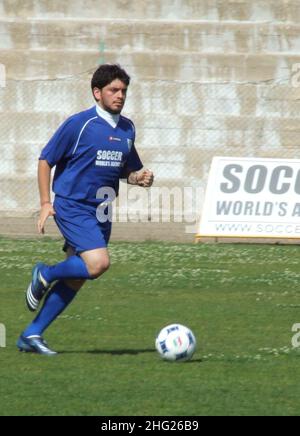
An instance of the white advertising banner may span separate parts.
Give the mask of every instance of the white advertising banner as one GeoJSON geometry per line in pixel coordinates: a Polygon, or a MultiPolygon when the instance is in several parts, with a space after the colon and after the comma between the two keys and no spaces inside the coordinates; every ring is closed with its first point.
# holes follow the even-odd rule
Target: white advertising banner
{"type": "Polygon", "coordinates": [[[197,237],[232,237],[265,238],[300,238],[300,160],[286,159],[244,158],[215,157],[212,161],[199,230],[197,237]]]}

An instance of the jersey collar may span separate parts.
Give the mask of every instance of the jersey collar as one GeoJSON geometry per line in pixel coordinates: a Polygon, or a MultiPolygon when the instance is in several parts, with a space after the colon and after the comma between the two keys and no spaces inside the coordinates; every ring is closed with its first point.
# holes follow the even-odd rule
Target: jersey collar
{"type": "Polygon", "coordinates": [[[119,122],[120,116],[120,114],[112,114],[106,111],[97,104],[96,107],[97,114],[102,118],[114,128],[116,128],[119,122]]]}

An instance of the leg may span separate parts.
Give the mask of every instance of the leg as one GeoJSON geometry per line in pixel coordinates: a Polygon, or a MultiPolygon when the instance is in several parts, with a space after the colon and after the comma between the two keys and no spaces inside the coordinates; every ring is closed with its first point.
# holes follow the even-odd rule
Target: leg
{"type": "Polygon", "coordinates": [[[99,249],[87,251],[81,253],[81,257],[85,264],[91,277],[95,279],[101,276],[105,272],[109,269],[110,265],[110,260],[108,250],[105,248],[99,248],[99,249]]]}
{"type": "MultiPolygon", "coordinates": [[[[82,288],[86,281],[87,280],[81,279],[82,280],[78,279],[66,279],[65,281],[64,279],[65,284],[71,289],[77,292],[82,288]]],[[[67,248],[66,257],[67,259],[75,255],[75,254],[74,250],[70,247],[67,248]]]]}
{"type": "Polygon", "coordinates": [[[87,250],[81,253],[80,256],[76,255],[72,248],[68,247],[67,252],[67,258],[65,261],[50,267],[44,267],[41,271],[41,273],[48,283],[58,280],[68,281],[74,288],[74,290],[79,290],[87,279],[95,279],[101,276],[106,271],[107,271],[110,265],[110,261],[107,248],[100,248],[91,250],[87,250]]]}
{"type": "Polygon", "coordinates": [[[26,304],[30,311],[36,311],[42,299],[50,287],[50,284],[56,281],[61,281],[70,280],[74,281],[80,280],[80,283],[71,283],[71,289],[78,291],[81,287],[86,279],[92,279],[87,269],[85,262],[70,249],[69,249],[66,260],[53,266],[47,266],[41,263],[37,264],[33,270],[32,280],[26,292],[26,304]]]}
{"type": "Polygon", "coordinates": [[[81,256],[75,255],[74,251],[70,247],[67,252],[67,259],[64,261],[52,266],[48,266],[41,264],[39,264],[34,268],[32,281],[27,290],[26,297],[26,302],[29,310],[34,311],[38,308],[40,302],[52,283],[56,281],[62,281],[69,284],[72,290],[77,291],[82,287],[85,281],[97,278],[101,276],[108,269],[110,264],[108,250],[105,248],[99,248],[82,252],[81,256]]]}
{"type": "Polygon", "coordinates": [[[109,267],[109,259],[108,252],[106,248],[109,240],[111,229],[111,223],[100,224],[97,219],[94,207],[83,206],[79,203],[56,198],[55,203],[55,220],[62,234],[70,247],[74,247],[74,251],[69,249],[67,257],[65,261],[49,266],[40,263],[35,266],[33,273],[32,280],[26,292],[26,302],[29,310],[33,311],[37,310],[40,302],[52,283],[58,281],[62,281],[68,284],[72,290],[77,291],[82,287],[85,280],[89,280],[97,278],[105,272],[109,267]],[[74,253],[82,253],[79,255],[74,253]]]}
{"type": "MultiPolygon", "coordinates": [[[[41,338],[41,336],[45,329],[62,313],[75,297],[77,293],[85,283],[85,280],[66,280],[57,282],[47,296],[43,306],[39,314],[23,333],[19,339],[18,344],[19,348],[24,351],[32,351],[48,355],[57,354],[49,350],[47,352],[47,346],[41,338]],[[39,341],[43,344],[39,347],[39,341]],[[32,350],[31,350],[32,346],[36,347],[32,350]],[[37,346],[35,343],[37,340],[37,346]]],[[[67,259],[75,254],[72,248],[69,247],[66,254],[67,259]]]]}
{"type": "MultiPolygon", "coordinates": [[[[51,355],[55,353],[46,346],[41,337],[43,333],[53,322],[68,306],[73,300],[78,292],[84,284],[85,280],[64,279],[56,283],[45,299],[44,304],[38,315],[22,334],[18,342],[18,347],[24,351],[33,351],[42,354],[51,355]]],[[[96,249],[98,250],[85,251],[82,255],[83,260],[86,264],[90,274],[94,279],[103,274],[109,267],[109,257],[107,249],[96,249]]],[[[67,249],[67,259],[74,256],[74,251],[70,248],[67,249]]]]}
{"type": "Polygon", "coordinates": [[[99,277],[106,271],[107,271],[110,265],[110,261],[107,248],[99,248],[82,252],[81,252],[80,256],[76,255],[73,249],[68,248],[66,260],[53,266],[45,266],[40,269],[41,275],[47,283],[51,283],[57,280],[74,280],[82,282],[88,279],[94,279],[99,277]]]}

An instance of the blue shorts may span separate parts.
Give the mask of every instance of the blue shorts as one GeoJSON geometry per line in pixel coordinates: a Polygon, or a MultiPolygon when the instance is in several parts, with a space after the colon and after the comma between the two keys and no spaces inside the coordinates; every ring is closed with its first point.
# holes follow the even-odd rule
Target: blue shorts
{"type": "Polygon", "coordinates": [[[88,203],[66,199],[56,195],[54,203],[54,209],[57,214],[53,216],[58,227],[66,241],[65,248],[70,247],[78,254],[83,252],[100,248],[106,248],[109,242],[111,231],[112,223],[108,221],[104,223],[99,222],[96,215],[97,207],[88,203]]]}

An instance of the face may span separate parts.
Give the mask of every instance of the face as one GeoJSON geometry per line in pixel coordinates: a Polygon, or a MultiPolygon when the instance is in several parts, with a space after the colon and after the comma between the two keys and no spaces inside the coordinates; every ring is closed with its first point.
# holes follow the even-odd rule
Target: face
{"type": "Polygon", "coordinates": [[[101,89],[95,88],[93,90],[94,95],[97,101],[103,109],[113,114],[120,114],[124,106],[126,99],[127,89],[127,85],[118,79],[117,79],[101,89]]]}

